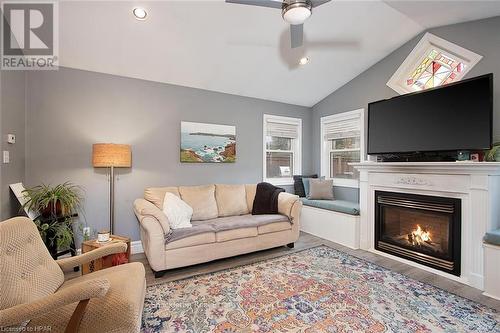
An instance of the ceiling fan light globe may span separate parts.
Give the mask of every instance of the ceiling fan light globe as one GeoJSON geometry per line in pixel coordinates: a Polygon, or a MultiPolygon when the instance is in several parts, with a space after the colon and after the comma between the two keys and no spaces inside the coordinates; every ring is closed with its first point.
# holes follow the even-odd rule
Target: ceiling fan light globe
{"type": "Polygon", "coordinates": [[[307,6],[290,6],[289,8],[285,8],[282,15],[284,21],[292,25],[299,25],[304,23],[311,15],[311,9],[307,6]]]}

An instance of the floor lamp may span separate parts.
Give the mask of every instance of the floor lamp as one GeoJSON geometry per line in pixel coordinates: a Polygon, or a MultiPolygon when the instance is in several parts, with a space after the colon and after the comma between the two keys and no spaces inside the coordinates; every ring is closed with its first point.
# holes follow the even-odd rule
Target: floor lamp
{"type": "Polygon", "coordinates": [[[103,167],[110,168],[110,175],[109,212],[110,234],[113,234],[114,230],[114,168],[127,168],[131,167],[131,149],[130,145],[122,144],[98,143],[93,145],[92,162],[95,168],[103,167]]]}

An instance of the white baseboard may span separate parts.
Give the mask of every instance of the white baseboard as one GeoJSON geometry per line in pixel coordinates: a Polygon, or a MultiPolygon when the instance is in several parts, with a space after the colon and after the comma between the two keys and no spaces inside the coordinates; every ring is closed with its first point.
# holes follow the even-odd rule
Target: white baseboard
{"type": "MultiPolygon", "coordinates": [[[[131,244],[131,254],[135,254],[144,253],[142,243],[139,239],[138,241],[132,241],[131,244]]],[[[78,248],[77,251],[77,255],[79,255],[83,252],[81,252],[81,248],[78,248]]]]}
{"type": "Polygon", "coordinates": [[[144,253],[143,246],[142,247],[142,243],[139,239],[138,241],[132,241],[131,244],[131,254],[135,254],[144,253]]]}

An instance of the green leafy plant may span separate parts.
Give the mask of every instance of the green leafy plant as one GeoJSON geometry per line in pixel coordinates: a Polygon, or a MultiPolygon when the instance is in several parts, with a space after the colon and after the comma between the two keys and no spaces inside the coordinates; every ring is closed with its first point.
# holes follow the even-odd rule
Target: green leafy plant
{"type": "Polygon", "coordinates": [[[52,186],[43,184],[24,190],[23,193],[27,199],[23,206],[27,210],[35,212],[40,215],[34,221],[43,239],[48,247],[62,248],[70,245],[74,236],[72,219],[74,215],[81,211],[82,201],[81,188],[69,182],[52,186]]]}
{"type": "Polygon", "coordinates": [[[494,143],[491,149],[486,152],[485,159],[487,161],[496,161],[496,160],[495,156],[498,151],[500,148],[500,142],[495,142],[497,143],[494,143]]]}

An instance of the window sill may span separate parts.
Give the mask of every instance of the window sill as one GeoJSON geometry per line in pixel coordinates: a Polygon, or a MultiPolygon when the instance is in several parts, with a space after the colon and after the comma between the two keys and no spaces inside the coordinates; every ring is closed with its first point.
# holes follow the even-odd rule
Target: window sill
{"type": "Polygon", "coordinates": [[[294,182],[292,178],[287,178],[283,179],[264,179],[263,182],[267,182],[273,185],[278,186],[289,186],[294,184],[294,182]]]}

